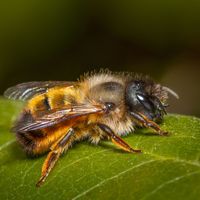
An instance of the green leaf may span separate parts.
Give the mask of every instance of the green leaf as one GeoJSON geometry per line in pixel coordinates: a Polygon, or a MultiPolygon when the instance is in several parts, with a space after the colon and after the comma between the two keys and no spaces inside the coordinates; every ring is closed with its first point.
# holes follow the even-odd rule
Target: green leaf
{"type": "Polygon", "coordinates": [[[73,146],[65,155],[61,157],[57,164],[45,183],[41,188],[36,188],[35,184],[40,176],[40,172],[45,156],[37,158],[28,158],[17,143],[13,134],[9,130],[12,122],[22,106],[20,103],[0,99],[0,193],[1,199],[46,199],[50,200],[71,199],[145,199],[198,199],[200,196],[200,120],[194,117],[174,115],[170,115],[166,116],[162,125],[162,129],[169,131],[170,137],[163,137],[153,134],[152,131],[145,129],[137,130],[134,134],[130,134],[124,138],[132,147],[142,149],[144,154],[133,154],[124,152],[118,149],[109,141],[102,142],[98,146],[92,145],[87,142],[81,142],[73,146]]]}

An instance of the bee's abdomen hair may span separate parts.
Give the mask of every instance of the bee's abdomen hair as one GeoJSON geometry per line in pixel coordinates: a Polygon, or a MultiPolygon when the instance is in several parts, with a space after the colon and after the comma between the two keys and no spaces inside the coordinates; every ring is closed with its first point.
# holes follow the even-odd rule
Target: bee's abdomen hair
{"type": "Polygon", "coordinates": [[[34,151],[36,145],[34,141],[34,140],[29,137],[29,133],[19,132],[17,132],[16,135],[17,139],[21,145],[23,149],[28,155],[32,155],[32,156],[34,155],[33,151],[34,151]]]}

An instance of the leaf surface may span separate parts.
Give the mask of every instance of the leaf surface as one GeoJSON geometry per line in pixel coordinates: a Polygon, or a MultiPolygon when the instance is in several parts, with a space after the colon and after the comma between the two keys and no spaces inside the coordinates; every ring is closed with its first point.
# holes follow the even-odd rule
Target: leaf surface
{"type": "Polygon", "coordinates": [[[21,103],[0,99],[0,192],[1,199],[13,199],[17,200],[28,199],[58,200],[79,199],[139,199],[147,200],[154,199],[177,199],[198,199],[200,196],[200,120],[194,117],[175,115],[170,115],[166,116],[161,128],[170,132],[170,137],[161,137],[156,135],[150,130],[144,129],[136,130],[134,134],[130,134],[124,138],[132,147],[144,150],[142,154],[133,154],[124,152],[118,149],[109,141],[102,142],[97,146],[84,142],[75,145],[66,154],[61,157],[45,183],[41,188],[36,188],[35,185],[40,175],[41,167],[46,155],[36,158],[28,158],[15,140],[14,134],[9,131],[11,125],[22,106],[21,103]]]}

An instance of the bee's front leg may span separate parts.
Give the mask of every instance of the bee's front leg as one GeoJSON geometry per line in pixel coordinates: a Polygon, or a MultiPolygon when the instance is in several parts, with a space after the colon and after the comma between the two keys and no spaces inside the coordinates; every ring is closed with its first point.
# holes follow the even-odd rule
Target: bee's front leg
{"type": "Polygon", "coordinates": [[[42,185],[46,179],[52,169],[62,153],[69,148],[73,141],[72,136],[74,135],[74,131],[71,127],[66,134],[54,144],[51,148],[51,150],[48,155],[44,163],[43,163],[41,176],[39,180],[36,185],[38,187],[42,185]]]}
{"type": "Polygon", "coordinates": [[[145,127],[147,128],[151,128],[155,130],[159,135],[164,136],[168,135],[168,132],[161,130],[159,125],[157,124],[153,121],[144,116],[142,113],[135,112],[131,112],[131,116],[135,117],[133,118],[135,119],[145,127]]]}
{"type": "Polygon", "coordinates": [[[132,148],[123,140],[117,135],[113,132],[111,128],[104,124],[99,123],[97,124],[99,128],[105,132],[111,139],[113,143],[122,149],[129,152],[135,153],[139,153],[142,151],[140,150],[136,150],[132,148]]]}

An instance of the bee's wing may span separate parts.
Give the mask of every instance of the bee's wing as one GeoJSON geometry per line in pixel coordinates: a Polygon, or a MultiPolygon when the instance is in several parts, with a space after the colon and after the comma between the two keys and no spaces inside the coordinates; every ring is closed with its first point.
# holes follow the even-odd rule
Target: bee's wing
{"type": "Polygon", "coordinates": [[[96,106],[90,105],[79,105],[75,106],[67,107],[60,109],[56,109],[48,111],[45,110],[40,112],[39,115],[41,115],[35,118],[37,119],[28,120],[28,122],[18,123],[16,127],[14,127],[14,130],[17,132],[25,132],[32,131],[44,128],[50,127],[64,121],[74,118],[76,118],[90,114],[96,113],[100,113],[104,111],[105,110],[104,106],[100,105],[96,106]]]}
{"type": "Polygon", "coordinates": [[[10,99],[18,100],[22,100],[24,101],[29,99],[33,97],[34,95],[39,94],[45,93],[47,90],[47,89],[58,86],[59,87],[67,87],[75,84],[75,82],[57,81],[46,81],[42,82],[30,82],[19,84],[15,86],[9,88],[4,92],[4,96],[10,99]]]}

